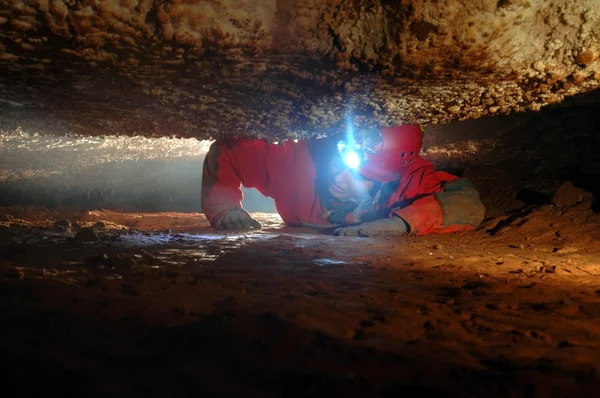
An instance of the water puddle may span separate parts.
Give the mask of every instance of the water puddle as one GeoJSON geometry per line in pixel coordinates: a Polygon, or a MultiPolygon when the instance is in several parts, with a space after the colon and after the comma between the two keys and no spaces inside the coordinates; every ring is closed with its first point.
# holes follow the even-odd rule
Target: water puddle
{"type": "Polygon", "coordinates": [[[347,262],[339,260],[323,258],[321,259],[316,259],[312,262],[320,266],[339,265],[343,264],[347,264],[347,262]]]}

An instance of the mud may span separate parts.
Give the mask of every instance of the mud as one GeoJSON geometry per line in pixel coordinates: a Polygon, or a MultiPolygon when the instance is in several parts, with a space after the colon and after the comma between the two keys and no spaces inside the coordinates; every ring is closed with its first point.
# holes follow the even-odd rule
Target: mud
{"type": "Polygon", "coordinates": [[[253,232],[220,234],[210,228],[201,214],[50,211],[42,208],[0,208],[0,301],[3,392],[11,396],[33,396],[50,393],[93,396],[369,396],[446,397],[509,396],[546,397],[594,396],[600,386],[600,216],[591,210],[591,198],[573,206],[535,206],[506,216],[487,219],[478,231],[465,234],[395,239],[338,238],[321,231],[284,227],[276,214],[254,214],[266,228],[253,232]],[[92,228],[100,240],[80,241],[75,235],[92,228]]]}

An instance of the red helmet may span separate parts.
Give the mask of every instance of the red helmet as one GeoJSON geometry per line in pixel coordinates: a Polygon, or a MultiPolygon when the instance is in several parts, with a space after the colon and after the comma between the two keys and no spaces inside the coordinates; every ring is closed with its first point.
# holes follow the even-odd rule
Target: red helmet
{"type": "Polygon", "coordinates": [[[420,154],[422,148],[423,138],[423,133],[419,125],[413,124],[409,124],[399,126],[380,128],[381,140],[369,149],[372,149],[367,152],[365,160],[358,169],[358,172],[367,178],[384,183],[390,182],[399,179],[402,175],[420,154]]]}

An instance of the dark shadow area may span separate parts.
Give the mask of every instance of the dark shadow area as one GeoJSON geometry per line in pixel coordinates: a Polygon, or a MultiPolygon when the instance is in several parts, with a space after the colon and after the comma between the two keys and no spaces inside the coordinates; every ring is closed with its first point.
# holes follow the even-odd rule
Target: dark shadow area
{"type": "Polygon", "coordinates": [[[528,188],[522,188],[517,191],[516,199],[522,202],[525,206],[534,205],[540,205],[550,203],[551,195],[547,193],[543,192],[536,191],[532,189],[528,188]]]}
{"type": "MultiPolygon", "coordinates": [[[[234,396],[266,397],[460,397],[548,396],[551,392],[560,396],[591,396],[598,386],[596,376],[584,372],[566,372],[554,366],[540,370],[537,363],[527,365],[504,358],[481,360],[481,367],[448,360],[452,356],[446,348],[427,338],[405,346],[383,347],[371,338],[343,340],[301,325],[292,312],[285,318],[273,312],[248,310],[232,297],[215,301],[213,310],[207,314],[193,314],[175,306],[171,314],[153,314],[147,311],[135,312],[129,290],[123,290],[123,296],[97,300],[98,315],[89,312],[89,301],[100,299],[83,296],[75,290],[58,290],[55,284],[41,282],[26,286],[3,282],[0,286],[2,304],[3,338],[0,344],[2,355],[0,370],[4,395],[12,397],[31,397],[50,394],[59,396],[122,397],[211,397],[234,396]],[[149,320],[163,319],[165,323],[174,318],[188,318],[185,325],[163,326],[149,320]],[[54,295],[50,304],[41,302],[48,295],[54,295]],[[112,312],[115,305],[120,305],[123,309],[112,312]]],[[[94,289],[103,290],[102,283],[94,289]]]]}

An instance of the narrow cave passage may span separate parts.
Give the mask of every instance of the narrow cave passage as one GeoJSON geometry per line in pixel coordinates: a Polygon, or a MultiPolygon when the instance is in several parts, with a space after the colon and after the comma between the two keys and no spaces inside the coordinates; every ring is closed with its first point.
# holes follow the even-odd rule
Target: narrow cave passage
{"type": "Polygon", "coordinates": [[[441,169],[469,178],[479,190],[487,213],[475,232],[395,238],[349,238],[307,228],[286,227],[275,212],[273,202],[261,199],[259,193],[247,190],[244,205],[263,225],[261,231],[214,231],[199,209],[202,161],[209,144],[191,139],[89,138],[40,137],[18,132],[4,132],[1,148],[0,217],[0,291],[2,378],[7,396],[34,396],[47,391],[63,395],[114,396],[415,396],[593,396],[599,387],[600,342],[600,249],[598,95],[595,91],[565,104],[530,112],[425,127],[424,156],[441,169]]]}

